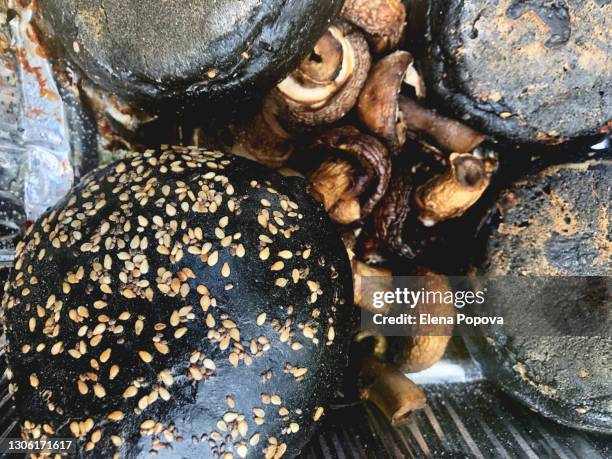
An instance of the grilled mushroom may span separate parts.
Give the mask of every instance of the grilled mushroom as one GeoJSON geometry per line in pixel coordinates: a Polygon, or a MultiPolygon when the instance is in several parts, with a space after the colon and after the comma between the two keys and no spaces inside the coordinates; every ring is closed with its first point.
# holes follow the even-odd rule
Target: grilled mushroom
{"type": "Polygon", "coordinates": [[[404,421],[410,413],[425,406],[426,398],[425,393],[415,384],[396,368],[385,364],[373,357],[365,358],[361,363],[358,379],[361,399],[372,401],[385,415],[392,425],[397,425],[404,421]]]}
{"type": "Polygon", "coordinates": [[[461,215],[478,200],[488,186],[490,178],[482,160],[470,154],[453,153],[450,157],[450,168],[444,173],[434,178],[417,188],[415,195],[415,204],[418,210],[421,222],[427,226],[431,226],[441,221],[461,215]]]}
{"type": "Polygon", "coordinates": [[[404,225],[411,209],[411,198],[413,186],[409,168],[405,166],[395,164],[388,188],[386,193],[373,213],[374,229],[377,240],[381,242],[385,247],[395,254],[405,257],[411,258],[415,255],[412,248],[403,240],[403,235],[404,225]]]}
{"type": "Polygon", "coordinates": [[[273,90],[271,96],[277,98],[283,114],[283,119],[296,125],[314,126],[331,123],[340,119],[354,106],[367,77],[370,66],[370,56],[367,44],[362,34],[346,23],[340,22],[331,26],[319,40],[312,51],[295,71],[286,78],[273,90]]]}
{"type": "Polygon", "coordinates": [[[404,127],[409,131],[427,135],[433,138],[438,145],[444,149],[451,152],[470,152],[480,144],[487,137],[468,126],[458,121],[440,115],[435,111],[424,107],[415,101],[408,97],[399,95],[399,109],[402,122],[404,127]]]}
{"type": "Polygon", "coordinates": [[[216,456],[223,452],[238,456],[277,457],[296,455],[310,437],[328,402],[340,384],[350,333],[352,296],[350,267],[344,246],[323,209],[308,195],[304,179],[282,177],[253,162],[218,152],[180,147],[162,147],[160,152],[150,150],[93,171],[59,203],[32,225],[16,250],[15,267],[8,282],[2,304],[7,335],[10,382],[24,439],[75,438],[79,457],[139,457],[169,447],[177,457],[216,456]],[[197,442],[180,440],[195,437],[197,442]]]}
{"type": "Polygon", "coordinates": [[[401,0],[348,0],[344,5],[341,13],[344,18],[360,28],[364,31],[375,53],[379,54],[385,52],[395,49],[402,37],[405,25],[406,17],[406,8],[401,0]]]}
{"type": "Polygon", "coordinates": [[[353,126],[344,126],[332,129],[319,136],[312,146],[313,150],[330,157],[308,176],[312,184],[312,193],[325,207],[333,218],[342,223],[348,223],[367,216],[386,192],[391,172],[391,164],[387,148],[374,137],[363,133],[353,126]],[[346,209],[352,209],[348,219],[342,217],[347,216],[346,209]]]}
{"type": "Polygon", "coordinates": [[[412,55],[405,51],[397,51],[380,60],[372,68],[357,104],[357,110],[359,118],[364,125],[374,133],[382,138],[393,153],[399,152],[406,139],[406,128],[398,103],[402,83],[406,82],[415,88],[417,96],[423,96],[425,92],[424,84],[413,65],[412,55]]]}
{"type": "Polygon", "coordinates": [[[293,154],[295,147],[295,137],[284,128],[279,117],[279,108],[272,97],[267,97],[263,101],[261,111],[245,122],[230,125],[230,130],[233,134],[233,143],[230,148],[232,153],[251,159],[272,168],[278,168],[283,167],[293,154]]]}

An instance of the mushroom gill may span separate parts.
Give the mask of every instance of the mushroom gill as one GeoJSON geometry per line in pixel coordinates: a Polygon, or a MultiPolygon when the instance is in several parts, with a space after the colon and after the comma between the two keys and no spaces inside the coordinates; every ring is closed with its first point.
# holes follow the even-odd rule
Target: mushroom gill
{"type": "Polygon", "coordinates": [[[343,117],[355,104],[367,77],[371,61],[367,43],[362,34],[345,22],[340,22],[329,27],[328,31],[321,37],[308,57],[302,62],[300,66],[273,89],[271,95],[277,100],[285,118],[290,124],[310,126],[332,123],[343,117]]]}

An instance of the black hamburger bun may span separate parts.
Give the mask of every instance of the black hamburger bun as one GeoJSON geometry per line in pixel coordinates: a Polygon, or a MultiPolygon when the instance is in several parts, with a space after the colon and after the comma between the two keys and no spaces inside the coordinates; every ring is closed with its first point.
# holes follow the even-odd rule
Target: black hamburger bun
{"type": "Polygon", "coordinates": [[[340,387],[352,318],[351,271],[344,247],[322,207],[311,198],[302,179],[282,177],[250,161],[221,153],[181,147],[163,147],[160,152],[149,150],[95,170],[29,228],[17,251],[15,266],[6,285],[3,303],[8,344],[9,375],[24,439],[72,437],[78,439],[77,457],[134,457],[155,451],[162,457],[266,457],[295,456],[309,439],[327,404],[340,387]]]}

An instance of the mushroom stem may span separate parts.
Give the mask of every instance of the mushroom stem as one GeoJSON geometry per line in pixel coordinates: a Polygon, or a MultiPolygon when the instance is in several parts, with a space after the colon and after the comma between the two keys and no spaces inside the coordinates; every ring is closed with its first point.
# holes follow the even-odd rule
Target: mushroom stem
{"type": "Polygon", "coordinates": [[[354,258],[352,262],[354,293],[354,303],[358,306],[372,313],[380,313],[384,314],[388,313],[389,306],[387,305],[382,308],[375,308],[372,302],[374,291],[392,291],[392,274],[390,270],[370,266],[354,258]],[[365,277],[371,278],[367,284],[364,284],[363,279],[365,277]]]}
{"type": "Polygon", "coordinates": [[[360,219],[361,215],[361,206],[357,197],[353,197],[349,199],[342,199],[330,210],[329,214],[333,220],[341,224],[350,224],[360,219]]]}
{"type": "Polygon", "coordinates": [[[324,162],[313,172],[308,177],[311,183],[311,193],[318,201],[322,203],[327,212],[346,195],[353,187],[352,179],[353,175],[353,166],[347,161],[335,158],[324,162]]]}
{"type": "Polygon", "coordinates": [[[456,152],[470,152],[481,143],[487,137],[460,122],[440,115],[435,111],[422,106],[408,97],[402,95],[399,98],[399,109],[403,124],[406,129],[420,134],[425,134],[431,137],[443,148],[449,151],[456,152]]]}
{"type": "Polygon", "coordinates": [[[444,173],[434,178],[417,188],[415,195],[415,203],[419,213],[419,218],[425,226],[432,226],[441,221],[461,215],[479,199],[489,184],[490,178],[486,171],[483,161],[468,153],[453,153],[450,157],[450,168],[444,173]]]}
{"type": "Polygon", "coordinates": [[[231,126],[234,136],[234,143],[231,148],[231,152],[237,155],[248,158],[272,168],[278,168],[283,166],[291,156],[294,150],[294,139],[280,124],[278,120],[278,102],[273,97],[267,96],[264,101],[261,111],[250,120],[244,124],[231,126]]]}
{"type": "Polygon", "coordinates": [[[360,395],[362,399],[371,401],[380,409],[394,427],[405,420],[412,411],[423,408],[426,403],[425,393],[414,383],[398,370],[384,364],[374,357],[366,357],[360,363],[358,382],[360,395]]]}

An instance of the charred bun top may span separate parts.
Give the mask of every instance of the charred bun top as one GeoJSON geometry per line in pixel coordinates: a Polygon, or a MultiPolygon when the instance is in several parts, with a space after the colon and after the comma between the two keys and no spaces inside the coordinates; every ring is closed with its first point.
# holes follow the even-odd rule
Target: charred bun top
{"type": "Polygon", "coordinates": [[[295,455],[306,442],[340,383],[351,322],[351,271],[344,247],[322,208],[308,194],[303,179],[282,177],[246,159],[194,148],[164,147],[129,157],[93,171],[60,202],[31,226],[17,249],[15,267],[6,286],[3,302],[8,342],[9,375],[24,438],[76,437],[80,457],[131,457],[151,451],[182,457],[219,457],[230,452],[234,457],[295,455]]]}

